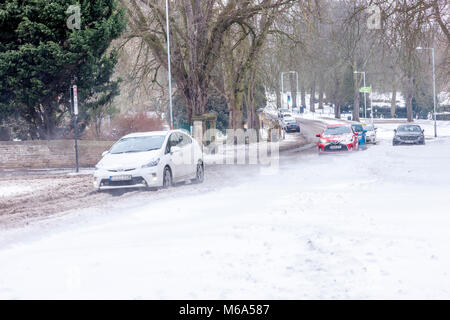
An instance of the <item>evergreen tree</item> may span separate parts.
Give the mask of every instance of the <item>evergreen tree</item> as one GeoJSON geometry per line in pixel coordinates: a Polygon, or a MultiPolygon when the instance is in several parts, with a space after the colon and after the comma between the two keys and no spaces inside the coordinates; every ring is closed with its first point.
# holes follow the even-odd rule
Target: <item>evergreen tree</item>
{"type": "Polygon", "coordinates": [[[108,50],[112,40],[120,36],[126,25],[124,10],[118,7],[117,0],[7,0],[0,3],[0,115],[15,114],[25,119],[30,126],[30,137],[35,138],[51,138],[56,136],[58,128],[70,111],[70,86],[76,83],[78,87],[81,119],[86,119],[88,113],[86,108],[97,108],[109,103],[118,92],[118,83],[120,79],[110,80],[119,56],[115,50],[108,50]],[[73,28],[73,20],[69,19],[75,12],[67,11],[71,5],[80,6],[80,29],[73,28]]]}

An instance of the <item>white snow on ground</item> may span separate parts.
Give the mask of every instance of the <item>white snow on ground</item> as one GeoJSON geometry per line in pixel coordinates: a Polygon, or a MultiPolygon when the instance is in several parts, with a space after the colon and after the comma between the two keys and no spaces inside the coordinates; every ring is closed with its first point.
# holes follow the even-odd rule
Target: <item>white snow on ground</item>
{"type": "Polygon", "coordinates": [[[0,197],[3,197],[16,196],[28,193],[32,191],[33,189],[32,187],[28,185],[8,182],[0,181],[0,197]]]}
{"type": "MultiPolygon", "coordinates": [[[[2,231],[0,243],[0,298],[47,298],[214,299],[393,298],[450,298],[450,216],[448,212],[448,195],[450,176],[450,138],[428,140],[425,146],[393,147],[387,137],[377,145],[353,154],[320,157],[315,154],[293,155],[283,163],[277,175],[251,176],[232,188],[216,186],[208,193],[137,203],[129,199],[128,209],[109,209],[103,204],[89,210],[79,222],[74,222],[69,216],[60,218],[58,222],[72,221],[58,228],[51,228],[52,220],[25,230],[19,238],[14,238],[21,230],[2,231]]],[[[378,124],[387,133],[391,125],[378,124]]]]}

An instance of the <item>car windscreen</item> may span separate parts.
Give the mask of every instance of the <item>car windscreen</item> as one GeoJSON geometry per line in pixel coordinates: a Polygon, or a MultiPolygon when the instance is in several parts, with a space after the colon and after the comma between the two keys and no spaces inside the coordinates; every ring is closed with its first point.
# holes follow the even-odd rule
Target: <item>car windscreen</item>
{"type": "Polygon", "coordinates": [[[421,128],[418,126],[399,126],[398,129],[399,132],[404,132],[419,133],[421,132],[421,128]]]}
{"type": "Polygon", "coordinates": [[[158,135],[156,136],[134,137],[124,138],[120,140],[111,148],[110,153],[113,154],[127,153],[138,152],[142,152],[160,149],[166,137],[162,135],[158,135]]]}
{"type": "Polygon", "coordinates": [[[365,129],[363,129],[362,125],[352,125],[353,130],[356,132],[361,132],[365,129]]]}
{"type": "Polygon", "coordinates": [[[365,124],[364,129],[368,131],[373,131],[374,129],[375,128],[371,125],[366,125],[365,124]]]}
{"type": "Polygon", "coordinates": [[[329,127],[325,129],[324,134],[325,135],[338,135],[351,133],[350,128],[346,126],[336,126],[334,127],[329,127]]]}

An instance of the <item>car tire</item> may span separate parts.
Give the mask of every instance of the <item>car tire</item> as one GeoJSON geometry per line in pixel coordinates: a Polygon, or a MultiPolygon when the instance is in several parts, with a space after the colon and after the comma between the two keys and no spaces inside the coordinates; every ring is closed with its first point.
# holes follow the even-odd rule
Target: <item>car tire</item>
{"type": "Polygon", "coordinates": [[[172,178],[172,173],[169,167],[165,167],[164,169],[163,178],[163,189],[166,189],[172,186],[173,179],[172,178]]]}
{"type": "Polygon", "coordinates": [[[204,166],[203,162],[199,161],[198,165],[197,163],[196,176],[193,183],[200,184],[204,182],[204,166]]]}

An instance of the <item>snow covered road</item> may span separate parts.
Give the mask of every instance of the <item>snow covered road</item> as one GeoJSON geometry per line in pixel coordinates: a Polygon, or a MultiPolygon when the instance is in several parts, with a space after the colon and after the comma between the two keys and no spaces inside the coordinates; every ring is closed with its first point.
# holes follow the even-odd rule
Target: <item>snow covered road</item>
{"type": "Polygon", "coordinates": [[[407,298],[450,298],[450,216],[449,203],[450,169],[450,139],[427,140],[426,146],[391,147],[391,125],[380,124],[380,135],[384,140],[364,151],[352,154],[320,157],[314,153],[299,154],[291,153],[281,160],[279,174],[269,175],[254,168],[248,176],[240,175],[236,183],[172,193],[174,196],[136,202],[136,198],[123,200],[118,206],[102,205],[19,229],[7,230],[0,236],[0,298],[41,298],[216,299],[407,298]]]}

